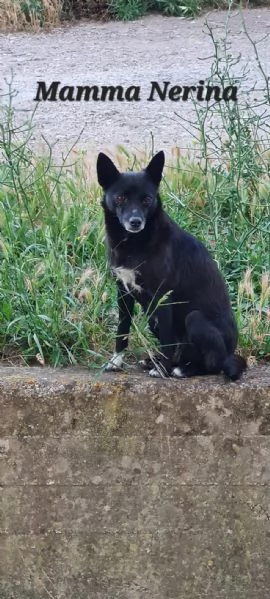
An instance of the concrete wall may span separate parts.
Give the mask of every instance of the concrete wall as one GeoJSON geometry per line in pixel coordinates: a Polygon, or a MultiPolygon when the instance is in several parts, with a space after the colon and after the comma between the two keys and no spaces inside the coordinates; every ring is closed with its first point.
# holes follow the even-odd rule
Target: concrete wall
{"type": "Polygon", "coordinates": [[[270,591],[270,367],[262,366],[249,371],[238,384],[225,383],[221,377],[176,381],[151,380],[144,375],[105,375],[100,379],[91,377],[87,371],[72,370],[56,371],[48,369],[0,368],[0,480],[1,488],[0,511],[0,595],[1,599],[267,599],[270,591]]]}

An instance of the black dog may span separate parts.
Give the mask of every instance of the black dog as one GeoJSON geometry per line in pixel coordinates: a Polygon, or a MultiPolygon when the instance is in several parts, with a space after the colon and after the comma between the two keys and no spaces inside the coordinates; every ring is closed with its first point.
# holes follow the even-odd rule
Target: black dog
{"type": "Polygon", "coordinates": [[[246,366],[245,360],[234,354],[237,342],[237,330],[225,284],[216,264],[202,243],[181,228],[163,211],[158,191],[164,164],[164,152],[159,152],[154,156],[145,170],[137,173],[130,172],[120,173],[110,159],[103,153],[99,154],[97,162],[98,181],[104,190],[103,205],[111,266],[117,279],[119,316],[115,353],[106,367],[107,370],[118,370],[123,362],[123,353],[127,346],[135,300],[139,302],[148,316],[150,329],[160,341],[161,357],[151,365],[150,376],[191,376],[224,372],[232,380],[238,379],[246,366]]]}

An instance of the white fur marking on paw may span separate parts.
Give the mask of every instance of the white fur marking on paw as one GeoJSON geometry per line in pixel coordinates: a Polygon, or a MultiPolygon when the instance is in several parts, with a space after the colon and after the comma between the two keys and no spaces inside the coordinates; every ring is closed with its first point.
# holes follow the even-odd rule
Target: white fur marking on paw
{"type": "Polygon", "coordinates": [[[149,375],[152,377],[160,378],[162,376],[156,368],[152,368],[149,372],[149,375]]]}
{"type": "Polygon", "coordinates": [[[179,367],[175,367],[172,372],[172,376],[176,378],[183,378],[184,376],[183,372],[182,371],[179,367]]]}
{"type": "Polygon", "coordinates": [[[106,371],[115,371],[119,370],[122,366],[123,362],[124,352],[119,352],[121,353],[114,353],[112,357],[109,361],[105,368],[106,371]]]}
{"type": "Polygon", "coordinates": [[[141,292],[142,289],[141,286],[136,283],[136,274],[137,274],[135,270],[126,268],[121,266],[113,269],[114,274],[115,274],[117,279],[119,279],[122,283],[127,292],[128,292],[132,289],[136,291],[141,292]]]}
{"type": "Polygon", "coordinates": [[[157,366],[156,368],[152,368],[149,372],[149,374],[151,377],[160,378],[166,378],[166,376],[162,369],[157,366]]]}

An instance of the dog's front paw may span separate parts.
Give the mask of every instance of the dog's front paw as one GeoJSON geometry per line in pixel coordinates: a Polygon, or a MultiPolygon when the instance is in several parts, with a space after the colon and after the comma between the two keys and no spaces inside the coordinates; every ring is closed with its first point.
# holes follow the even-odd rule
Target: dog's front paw
{"type": "Polygon", "coordinates": [[[149,375],[154,378],[167,378],[169,375],[165,368],[160,365],[157,365],[149,371],[149,375]]]}
{"type": "Polygon", "coordinates": [[[185,374],[183,372],[179,367],[174,367],[176,368],[173,368],[172,372],[172,376],[175,378],[185,378],[185,374]]]}
{"type": "Polygon", "coordinates": [[[112,357],[106,365],[105,367],[105,371],[108,372],[116,372],[120,370],[121,370],[123,363],[123,356],[124,356],[123,352],[119,352],[121,353],[114,353],[112,357]]]}

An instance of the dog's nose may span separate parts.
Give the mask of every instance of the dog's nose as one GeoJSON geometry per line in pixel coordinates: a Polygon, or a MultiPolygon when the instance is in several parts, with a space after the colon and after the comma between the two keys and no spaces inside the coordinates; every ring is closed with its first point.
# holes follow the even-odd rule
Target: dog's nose
{"type": "Polygon", "coordinates": [[[142,223],[142,219],[139,217],[134,217],[136,216],[129,218],[129,223],[132,229],[135,230],[139,229],[140,228],[142,223]]]}

